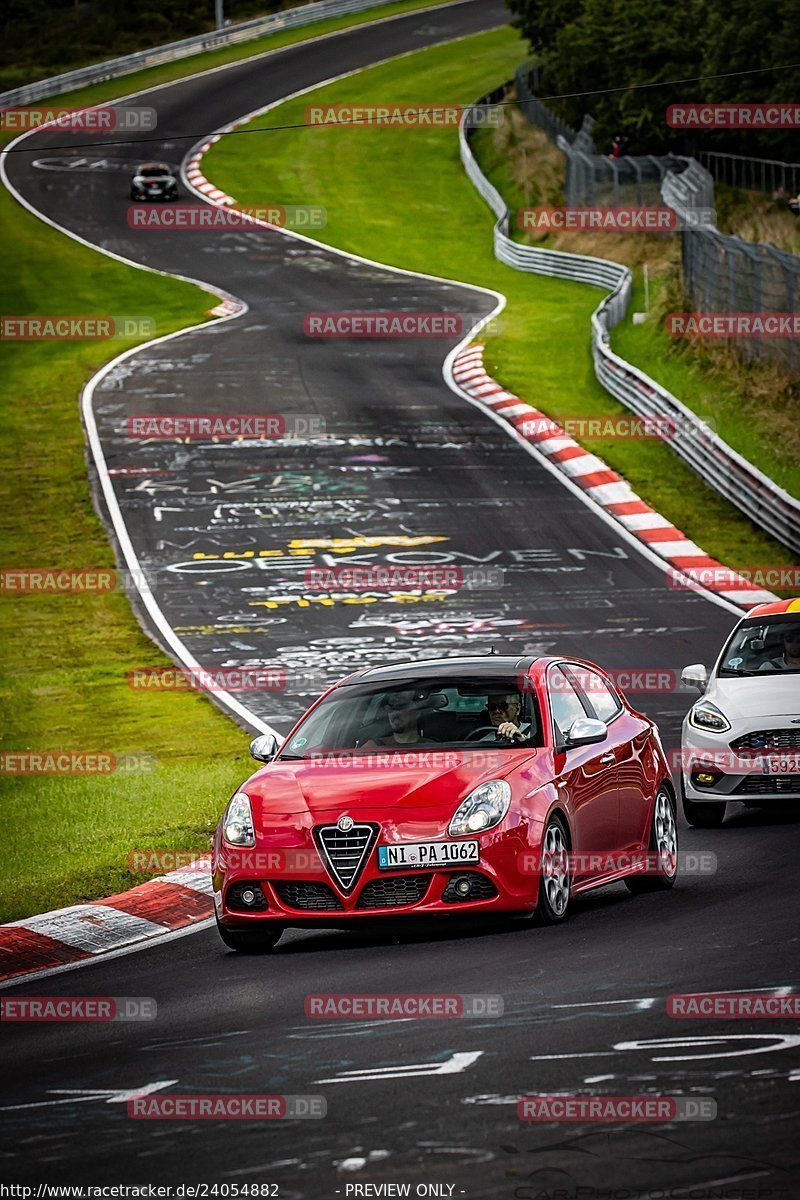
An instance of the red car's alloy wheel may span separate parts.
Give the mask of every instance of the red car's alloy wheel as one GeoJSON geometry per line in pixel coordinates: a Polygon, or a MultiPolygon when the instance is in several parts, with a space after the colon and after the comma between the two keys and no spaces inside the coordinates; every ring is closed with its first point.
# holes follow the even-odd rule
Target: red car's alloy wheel
{"type": "Polygon", "coordinates": [[[543,837],[540,870],[539,895],[536,912],[536,919],[539,924],[555,924],[565,919],[569,906],[571,883],[569,872],[569,843],[566,829],[561,818],[553,815],[549,820],[543,837]]]}
{"type": "Polygon", "coordinates": [[[662,786],[658,791],[655,799],[649,846],[650,855],[655,855],[658,865],[658,873],[634,875],[625,879],[625,884],[631,892],[636,893],[672,888],[677,875],[677,864],[678,842],[674,799],[667,788],[662,786]]]}

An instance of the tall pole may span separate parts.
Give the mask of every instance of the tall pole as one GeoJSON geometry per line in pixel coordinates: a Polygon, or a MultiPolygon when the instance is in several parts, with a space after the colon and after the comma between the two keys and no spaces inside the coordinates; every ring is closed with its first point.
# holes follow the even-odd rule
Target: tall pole
{"type": "Polygon", "coordinates": [[[215,0],[215,21],[217,30],[222,30],[224,23],[224,14],[223,10],[224,0],[215,0]]]}

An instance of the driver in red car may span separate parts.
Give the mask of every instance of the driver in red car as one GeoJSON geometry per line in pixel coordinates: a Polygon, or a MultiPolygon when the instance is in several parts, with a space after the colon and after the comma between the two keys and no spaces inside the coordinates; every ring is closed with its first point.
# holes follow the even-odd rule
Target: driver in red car
{"type": "Polygon", "coordinates": [[[514,741],[521,741],[525,739],[525,735],[520,727],[521,700],[517,693],[509,694],[489,695],[487,699],[488,722],[496,728],[496,737],[508,739],[514,741]]]}

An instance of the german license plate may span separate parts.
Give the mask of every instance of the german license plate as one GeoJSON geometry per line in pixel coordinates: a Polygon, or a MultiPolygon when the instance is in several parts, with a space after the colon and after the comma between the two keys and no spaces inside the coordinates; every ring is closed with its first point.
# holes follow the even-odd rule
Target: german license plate
{"type": "Polygon", "coordinates": [[[764,757],[763,764],[763,773],[766,775],[800,774],[800,754],[793,755],[769,755],[764,757]]]}
{"type": "Polygon", "coordinates": [[[480,863],[478,840],[469,840],[461,842],[441,842],[382,844],[377,847],[379,868],[384,870],[402,868],[406,869],[448,866],[457,866],[480,863]]]}

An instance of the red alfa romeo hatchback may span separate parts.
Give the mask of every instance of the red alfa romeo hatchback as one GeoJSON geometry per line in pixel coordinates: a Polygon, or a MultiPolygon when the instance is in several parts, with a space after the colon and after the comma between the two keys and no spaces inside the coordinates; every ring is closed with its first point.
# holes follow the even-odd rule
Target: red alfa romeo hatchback
{"type": "Polygon", "coordinates": [[[255,952],[272,950],[285,927],[346,926],[376,918],[443,915],[457,913],[534,915],[543,924],[563,921],[573,895],[623,878],[631,891],[672,886],[677,870],[676,798],[656,725],[632,709],[601,669],[589,663],[551,658],[488,656],[395,664],[356,672],[326,692],[289,733],[280,749],[271,734],[255,738],[250,753],[265,764],[233,795],[215,832],[212,866],[217,923],[222,940],[232,949],[255,952]]]}

